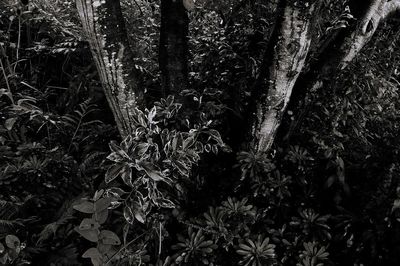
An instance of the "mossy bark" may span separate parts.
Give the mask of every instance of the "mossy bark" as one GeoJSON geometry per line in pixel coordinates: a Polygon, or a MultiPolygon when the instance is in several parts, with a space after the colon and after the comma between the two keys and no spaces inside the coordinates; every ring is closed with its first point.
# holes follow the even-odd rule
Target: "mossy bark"
{"type": "Polygon", "coordinates": [[[134,58],[128,40],[120,4],[119,0],[76,0],[76,4],[81,20],[84,32],[90,45],[91,50],[105,94],[116,121],[117,126],[122,137],[124,137],[131,133],[133,129],[134,108],[142,108],[144,105],[144,94],[139,82],[139,77],[133,60],[134,58]]]}
{"type": "Polygon", "coordinates": [[[256,100],[253,125],[252,126],[253,148],[258,152],[266,152],[270,149],[284,113],[290,99],[293,87],[304,66],[311,42],[311,34],[310,34],[312,18],[316,9],[315,1],[280,1],[278,9],[277,21],[270,42],[269,46],[266,51],[267,73],[267,86],[262,88],[256,88],[257,92],[253,96],[256,100]]]}

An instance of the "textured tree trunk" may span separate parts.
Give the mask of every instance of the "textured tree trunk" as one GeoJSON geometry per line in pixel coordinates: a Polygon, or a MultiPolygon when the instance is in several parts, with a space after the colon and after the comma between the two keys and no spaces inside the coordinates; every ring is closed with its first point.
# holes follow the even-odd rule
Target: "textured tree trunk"
{"type": "Polygon", "coordinates": [[[292,89],[298,77],[304,66],[311,42],[311,36],[310,32],[312,17],[316,8],[316,1],[279,1],[277,20],[270,42],[269,46],[266,51],[267,73],[267,80],[268,84],[266,88],[258,89],[254,96],[257,100],[256,104],[255,117],[252,127],[253,147],[257,152],[267,152],[273,143],[276,132],[279,126],[284,112],[291,96],[292,89]]]}
{"type": "Polygon", "coordinates": [[[133,130],[131,121],[134,116],[134,108],[144,107],[144,94],[139,84],[137,72],[133,60],[133,55],[130,49],[120,4],[119,0],[76,0],[76,4],[81,20],[84,32],[89,42],[91,51],[104,89],[105,94],[116,121],[116,123],[122,137],[126,136],[133,130]]]}
{"type": "Polygon", "coordinates": [[[288,108],[293,111],[297,110],[294,119],[290,119],[286,115],[285,120],[285,124],[290,124],[289,129],[284,133],[279,134],[285,139],[289,138],[292,133],[299,127],[308,110],[307,106],[311,104],[313,95],[335,76],[339,70],[346,68],[349,64],[359,53],[362,49],[370,40],[381,22],[395,12],[400,10],[400,1],[375,0],[361,1],[353,0],[349,2],[351,11],[354,16],[355,21],[353,25],[335,32],[333,37],[329,38],[328,42],[322,44],[316,60],[310,64],[309,71],[301,74],[295,85],[292,99],[288,108]]]}
{"type": "Polygon", "coordinates": [[[161,73],[163,96],[170,94],[178,95],[181,90],[187,88],[188,82],[187,74],[188,75],[187,65],[188,49],[187,39],[188,37],[188,25],[189,21],[187,12],[182,3],[182,1],[172,0],[161,0],[161,25],[160,34],[159,57],[159,64],[161,73]]]}

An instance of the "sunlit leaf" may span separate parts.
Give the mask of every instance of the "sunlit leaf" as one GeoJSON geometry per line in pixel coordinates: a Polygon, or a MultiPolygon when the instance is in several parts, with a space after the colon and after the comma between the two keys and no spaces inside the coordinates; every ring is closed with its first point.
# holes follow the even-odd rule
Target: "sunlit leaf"
{"type": "Polygon", "coordinates": [[[128,166],[124,166],[121,171],[121,177],[125,184],[131,187],[133,187],[132,180],[132,169],[128,166]]]}
{"type": "Polygon", "coordinates": [[[93,196],[93,201],[95,201],[99,200],[102,195],[103,195],[104,191],[103,189],[96,191],[94,197],[93,196]]]}
{"type": "Polygon", "coordinates": [[[107,171],[105,175],[105,182],[108,183],[110,182],[119,176],[124,170],[125,164],[119,163],[116,164],[111,166],[107,171]]]}
{"type": "Polygon", "coordinates": [[[11,130],[12,129],[14,125],[17,120],[17,118],[15,117],[11,118],[10,118],[5,121],[4,126],[7,130],[11,130]]]}
{"type": "Polygon", "coordinates": [[[155,181],[160,181],[164,179],[161,172],[152,170],[147,170],[146,172],[149,177],[155,181]]]}
{"type": "Polygon", "coordinates": [[[145,217],[142,211],[141,210],[137,210],[136,212],[135,210],[134,216],[136,219],[138,221],[143,224],[145,223],[145,217]]]}
{"type": "Polygon", "coordinates": [[[124,217],[129,224],[133,224],[135,217],[134,219],[134,215],[132,209],[128,206],[126,205],[124,209],[124,213],[123,211],[124,217]]]}

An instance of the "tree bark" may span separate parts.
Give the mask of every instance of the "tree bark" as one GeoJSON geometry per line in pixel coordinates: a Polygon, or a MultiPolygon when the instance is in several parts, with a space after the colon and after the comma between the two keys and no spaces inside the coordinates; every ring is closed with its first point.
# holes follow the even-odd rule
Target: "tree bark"
{"type": "Polygon", "coordinates": [[[161,25],[160,34],[159,57],[159,64],[161,72],[162,88],[162,93],[164,97],[169,94],[179,95],[179,92],[187,87],[188,83],[188,70],[187,66],[188,54],[188,45],[187,41],[188,35],[188,27],[189,21],[187,12],[181,1],[173,0],[161,0],[161,25]]]}
{"type": "Polygon", "coordinates": [[[295,84],[293,96],[289,106],[289,110],[293,111],[297,110],[294,119],[284,118],[285,124],[289,124],[289,120],[291,121],[286,133],[279,133],[284,139],[288,139],[293,132],[299,127],[308,110],[308,106],[312,103],[311,97],[338,73],[336,72],[345,69],[354,58],[359,54],[362,49],[370,40],[381,22],[395,12],[400,10],[400,0],[377,0],[361,1],[353,0],[349,2],[351,12],[355,18],[355,24],[346,28],[342,28],[339,32],[335,32],[335,36],[327,43],[322,44],[317,59],[310,63],[309,71],[302,73],[295,84]]]}
{"type": "Polygon", "coordinates": [[[367,44],[374,34],[380,23],[385,20],[388,16],[394,12],[399,9],[400,1],[396,0],[373,0],[363,17],[359,21],[355,29],[345,41],[342,46],[341,49],[344,55],[339,65],[339,69],[344,69],[358,54],[365,45],[367,44]]]}
{"type": "Polygon", "coordinates": [[[278,6],[278,10],[277,21],[268,47],[266,51],[267,73],[267,87],[261,90],[257,89],[253,98],[257,99],[252,130],[253,141],[252,146],[256,152],[267,152],[273,143],[276,132],[279,126],[284,112],[291,96],[293,87],[298,77],[304,66],[311,42],[311,25],[313,15],[317,5],[315,1],[289,1],[282,0],[278,6]]]}
{"type": "Polygon", "coordinates": [[[140,86],[136,68],[133,61],[133,55],[128,40],[120,4],[119,0],[76,0],[76,4],[82,24],[84,33],[87,36],[90,47],[100,78],[107,99],[115,118],[118,129],[122,137],[129,135],[133,129],[133,123],[131,123],[134,113],[134,108],[140,108],[144,106],[144,93],[140,86]]]}

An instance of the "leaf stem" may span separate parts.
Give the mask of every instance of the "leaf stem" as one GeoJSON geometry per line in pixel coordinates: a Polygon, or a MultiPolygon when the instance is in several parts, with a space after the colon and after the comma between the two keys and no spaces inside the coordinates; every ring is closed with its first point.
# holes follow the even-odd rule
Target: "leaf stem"
{"type": "Polygon", "coordinates": [[[122,247],[109,258],[105,264],[105,266],[107,266],[115,256],[121,252],[134,242],[140,238],[147,233],[149,232],[147,231],[145,232],[144,232],[140,235],[135,238],[127,243],[127,244],[122,247]]]}

